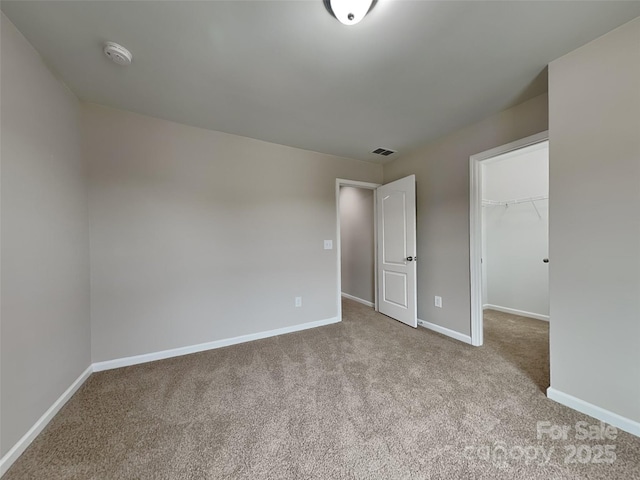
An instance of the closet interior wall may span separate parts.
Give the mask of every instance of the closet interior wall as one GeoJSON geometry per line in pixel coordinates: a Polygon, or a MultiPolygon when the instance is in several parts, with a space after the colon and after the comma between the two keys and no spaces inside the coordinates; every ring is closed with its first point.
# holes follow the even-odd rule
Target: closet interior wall
{"type": "Polygon", "coordinates": [[[548,141],[515,152],[509,153],[483,163],[483,307],[521,312],[535,318],[549,319],[548,266],[544,261],[548,256],[548,141]]]}

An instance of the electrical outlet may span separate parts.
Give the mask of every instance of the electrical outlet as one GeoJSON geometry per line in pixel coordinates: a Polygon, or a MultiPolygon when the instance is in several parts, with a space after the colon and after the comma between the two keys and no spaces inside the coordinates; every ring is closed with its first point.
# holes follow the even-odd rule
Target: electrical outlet
{"type": "Polygon", "coordinates": [[[332,240],[324,240],[324,248],[325,250],[329,250],[333,249],[333,245],[332,240]]]}
{"type": "Polygon", "coordinates": [[[438,296],[435,296],[435,302],[434,300],[435,307],[442,308],[442,297],[438,296]]]}
{"type": "Polygon", "coordinates": [[[298,296],[300,297],[295,297],[295,307],[302,307],[302,297],[298,296]]]}

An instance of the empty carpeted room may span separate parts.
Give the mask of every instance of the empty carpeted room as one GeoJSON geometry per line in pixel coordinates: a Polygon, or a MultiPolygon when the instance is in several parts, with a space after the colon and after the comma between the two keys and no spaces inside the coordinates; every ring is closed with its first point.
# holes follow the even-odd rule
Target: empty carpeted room
{"type": "Polygon", "coordinates": [[[433,1],[429,0],[41,1],[0,0],[0,474],[3,480],[26,479],[619,479],[640,479],[640,1],[433,1]],[[513,158],[537,159],[543,151],[546,163],[535,173],[513,158]]]}

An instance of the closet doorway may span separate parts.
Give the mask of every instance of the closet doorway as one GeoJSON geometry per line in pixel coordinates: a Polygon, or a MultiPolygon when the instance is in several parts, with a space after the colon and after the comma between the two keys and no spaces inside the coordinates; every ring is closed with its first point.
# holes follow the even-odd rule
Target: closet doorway
{"type": "MultiPolygon", "coordinates": [[[[380,184],[352,181],[338,179],[337,184],[338,226],[338,292],[339,304],[341,298],[347,298],[377,309],[377,294],[376,229],[376,189],[380,184]]],[[[338,311],[341,319],[341,305],[338,305],[338,311]]]]}
{"type": "Polygon", "coordinates": [[[507,315],[549,321],[549,297],[548,214],[549,208],[548,185],[548,134],[543,133],[471,157],[471,204],[470,219],[471,249],[470,253],[472,320],[472,345],[483,345],[483,311],[501,312],[507,315]]]}

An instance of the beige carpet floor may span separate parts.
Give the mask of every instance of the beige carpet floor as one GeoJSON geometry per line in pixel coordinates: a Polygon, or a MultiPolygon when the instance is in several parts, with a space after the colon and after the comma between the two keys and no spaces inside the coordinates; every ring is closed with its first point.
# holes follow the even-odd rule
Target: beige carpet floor
{"type": "Polygon", "coordinates": [[[596,426],[598,422],[547,399],[543,392],[548,384],[548,326],[544,322],[492,312],[485,313],[485,347],[472,347],[424,329],[412,329],[354,302],[345,301],[343,323],[197,354],[93,374],[5,476],[6,480],[23,479],[322,479],[626,479],[640,479],[640,439],[620,431],[614,440],[575,440],[575,426],[580,420],[596,426]],[[567,440],[537,439],[538,421],[570,427],[567,440]]]}

